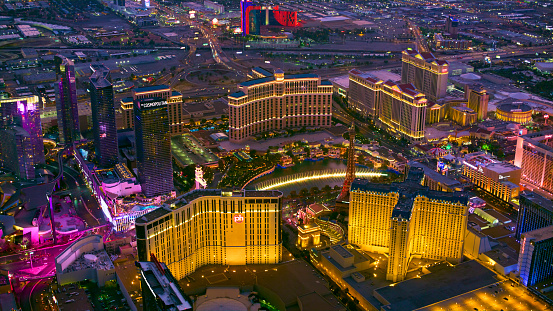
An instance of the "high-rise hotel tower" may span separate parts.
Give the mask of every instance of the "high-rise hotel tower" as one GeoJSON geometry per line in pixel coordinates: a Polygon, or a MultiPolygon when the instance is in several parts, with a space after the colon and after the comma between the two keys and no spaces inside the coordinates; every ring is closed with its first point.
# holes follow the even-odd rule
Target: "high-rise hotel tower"
{"type": "Polygon", "coordinates": [[[90,78],[90,91],[93,125],[94,141],[96,152],[101,167],[111,167],[118,163],[118,143],[114,102],[114,93],[109,68],[103,66],[96,67],[90,78]]]}
{"type": "Polygon", "coordinates": [[[134,125],[136,140],[136,153],[138,174],[138,178],[142,188],[142,191],[146,197],[151,197],[168,194],[173,190],[173,175],[171,149],[170,133],[167,109],[167,101],[161,92],[160,97],[155,97],[153,90],[148,96],[135,96],[134,103],[134,125]]]}
{"type": "Polygon", "coordinates": [[[522,180],[526,183],[539,188],[553,195],[553,130],[546,130],[548,131],[537,132],[517,137],[517,144],[514,164],[522,169],[522,180]]]}
{"type": "Polygon", "coordinates": [[[40,113],[40,100],[38,96],[33,95],[4,99],[0,99],[0,131],[2,132],[0,136],[0,165],[11,170],[20,178],[35,179],[35,165],[44,163],[45,159],[40,113]]]}
{"type": "Polygon", "coordinates": [[[229,95],[229,137],[231,141],[241,141],[262,132],[291,128],[312,127],[330,127],[332,112],[332,83],[322,80],[317,74],[285,75],[282,70],[276,69],[273,76],[248,81],[238,84],[239,91],[229,95]]]}
{"type": "Polygon", "coordinates": [[[246,190],[235,192],[210,189],[200,189],[185,194],[149,213],[136,219],[136,230],[139,261],[149,261],[151,253],[165,263],[177,280],[181,279],[203,265],[211,264],[234,265],[257,264],[272,264],[280,262],[282,258],[282,242],[280,229],[282,192],[276,191],[250,191],[246,190]]]}
{"type": "Polygon", "coordinates": [[[449,69],[449,65],[447,61],[436,59],[434,55],[428,52],[420,53],[415,50],[405,50],[402,54],[402,68],[401,83],[411,83],[419,90],[426,95],[429,101],[436,102],[440,99],[446,96],[447,85],[449,69]]]}
{"type": "Polygon", "coordinates": [[[349,242],[358,246],[364,250],[388,254],[387,279],[396,282],[404,280],[409,263],[409,259],[415,256],[431,259],[458,262],[462,261],[464,238],[467,224],[468,208],[468,197],[465,193],[433,191],[421,185],[424,174],[422,168],[415,168],[411,167],[405,182],[400,183],[384,184],[371,183],[366,180],[356,179],[351,186],[350,195],[349,215],[350,219],[348,229],[349,242]]]}
{"type": "Polygon", "coordinates": [[[78,104],[76,90],[76,76],[74,62],[61,55],[56,55],[54,59],[56,66],[56,72],[58,75],[58,80],[56,88],[56,98],[57,118],[60,138],[60,142],[67,146],[71,145],[76,141],[80,140],[80,127],[78,111],[78,104]]]}
{"type": "Polygon", "coordinates": [[[427,100],[424,94],[417,89],[413,84],[398,84],[390,80],[386,82],[369,73],[365,73],[353,68],[349,73],[350,86],[349,99],[349,104],[351,108],[385,126],[390,130],[411,141],[420,141],[424,139],[427,100]]]}

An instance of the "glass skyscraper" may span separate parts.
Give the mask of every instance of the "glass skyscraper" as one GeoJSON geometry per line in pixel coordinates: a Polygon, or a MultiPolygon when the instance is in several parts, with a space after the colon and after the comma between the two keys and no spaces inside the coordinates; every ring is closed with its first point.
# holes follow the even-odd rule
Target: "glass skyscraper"
{"type": "Polygon", "coordinates": [[[167,194],[173,190],[173,178],[171,152],[170,132],[167,109],[167,100],[160,97],[147,98],[135,99],[134,104],[134,124],[136,140],[136,149],[138,177],[143,192],[146,197],[152,197],[167,194]]]}
{"type": "Polygon", "coordinates": [[[115,116],[114,97],[113,86],[111,82],[111,76],[108,68],[103,66],[96,69],[90,78],[90,90],[93,126],[94,140],[96,156],[99,161],[100,166],[105,167],[111,167],[118,163],[118,144],[116,123],[115,116]]]}
{"type": "Polygon", "coordinates": [[[1,166],[7,167],[14,171],[19,177],[24,178],[31,179],[35,178],[34,166],[45,162],[44,149],[39,106],[39,96],[27,96],[0,100],[0,129],[2,133],[0,144],[1,151],[0,156],[0,162],[1,166]]]}
{"type": "Polygon", "coordinates": [[[529,191],[525,191],[520,194],[519,199],[520,206],[518,213],[516,236],[516,240],[521,240],[522,235],[527,232],[553,225],[553,201],[550,200],[542,196],[535,192],[529,191]]]}
{"type": "Polygon", "coordinates": [[[521,245],[518,263],[518,269],[520,273],[520,279],[525,286],[532,286],[551,278],[553,274],[553,264],[550,263],[553,261],[553,226],[551,226],[523,233],[521,237],[521,245]]]}
{"type": "Polygon", "coordinates": [[[70,145],[74,142],[80,140],[80,128],[78,110],[78,106],[76,90],[76,84],[75,67],[73,62],[65,57],[60,55],[55,56],[56,71],[58,75],[58,80],[56,88],[56,98],[57,116],[60,139],[61,144],[70,145]]]}

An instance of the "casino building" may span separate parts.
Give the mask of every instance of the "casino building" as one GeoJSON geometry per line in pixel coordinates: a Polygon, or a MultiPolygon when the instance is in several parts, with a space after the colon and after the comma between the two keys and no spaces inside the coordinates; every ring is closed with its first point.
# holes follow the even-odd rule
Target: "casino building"
{"type": "Polygon", "coordinates": [[[259,264],[272,264],[280,262],[282,258],[282,241],[280,228],[282,193],[278,191],[226,191],[211,189],[199,189],[183,195],[155,210],[135,220],[139,261],[151,261],[150,254],[154,254],[160,261],[164,262],[177,280],[181,279],[203,265],[211,264],[232,265],[259,264]]]}
{"type": "Polygon", "coordinates": [[[465,232],[467,226],[468,206],[468,197],[465,193],[434,191],[420,185],[424,175],[423,169],[411,167],[405,181],[401,183],[383,184],[371,183],[367,180],[357,179],[353,182],[350,190],[349,221],[348,230],[349,242],[358,246],[362,249],[371,252],[383,253],[388,254],[387,279],[395,282],[404,281],[410,259],[415,257],[439,260],[447,260],[454,263],[462,261],[465,232]]]}
{"type": "Polygon", "coordinates": [[[282,70],[277,69],[273,76],[243,82],[238,85],[239,91],[229,95],[229,140],[234,141],[241,141],[260,133],[273,130],[283,130],[289,128],[314,127],[331,127],[333,84],[329,81],[324,81],[316,74],[285,75],[282,70]]]}

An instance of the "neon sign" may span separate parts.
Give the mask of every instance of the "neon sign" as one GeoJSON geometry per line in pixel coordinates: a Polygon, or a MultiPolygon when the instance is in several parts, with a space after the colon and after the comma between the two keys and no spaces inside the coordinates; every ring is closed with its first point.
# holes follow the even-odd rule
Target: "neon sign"
{"type": "Polygon", "coordinates": [[[233,217],[234,222],[239,224],[243,222],[244,220],[244,219],[243,215],[239,214],[235,214],[233,217]]]}

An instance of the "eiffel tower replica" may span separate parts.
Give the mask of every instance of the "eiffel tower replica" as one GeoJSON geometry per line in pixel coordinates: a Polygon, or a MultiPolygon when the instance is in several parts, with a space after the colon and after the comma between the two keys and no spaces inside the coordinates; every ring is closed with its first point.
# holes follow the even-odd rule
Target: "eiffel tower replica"
{"type": "Polygon", "coordinates": [[[349,201],[349,193],[351,184],[355,178],[355,150],[354,146],[355,138],[355,126],[353,123],[349,130],[349,143],[348,150],[347,169],[345,178],[343,186],[341,192],[336,200],[336,205],[340,207],[348,207],[349,201]]]}

